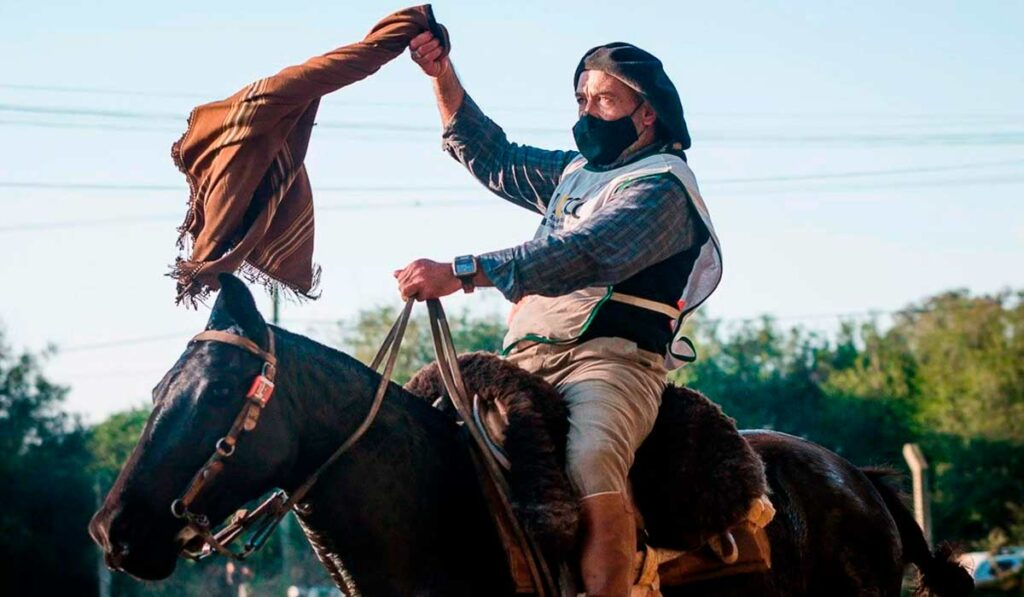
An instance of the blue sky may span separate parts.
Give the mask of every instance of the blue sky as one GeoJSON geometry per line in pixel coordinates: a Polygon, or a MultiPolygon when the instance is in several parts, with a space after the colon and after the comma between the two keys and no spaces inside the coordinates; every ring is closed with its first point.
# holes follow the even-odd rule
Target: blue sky
{"type": "MultiPolygon", "coordinates": [[[[724,245],[725,280],[706,308],[713,317],[742,318],[770,312],[788,323],[834,329],[837,314],[896,309],[932,293],[963,286],[980,293],[1024,286],[1024,108],[1023,3],[880,2],[840,3],[532,2],[438,2],[434,12],[451,30],[455,65],[472,97],[517,141],[551,148],[573,146],[569,130],[576,118],[570,77],[583,50],[612,40],[631,41],[661,57],[682,95],[695,146],[688,153],[724,245]]],[[[379,19],[401,3],[185,2],[150,4],[115,1],[85,3],[3,1],[0,13],[0,194],[5,216],[0,222],[0,324],[15,347],[37,350],[51,342],[63,348],[46,366],[53,377],[72,386],[70,407],[93,420],[142,401],[207,315],[172,306],[173,282],[162,275],[175,256],[175,228],[183,215],[187,191],[168,154],[192,105],[227,96],[253,79],[360,38],[379,19]]],[[[284,307],[284,325],[328,341],[336,334],[327,322],[375,304],[398,301],[389,272],[420,256],[438,258],[506,247],[530,237],[537,219],[488,195],[440,150],[439,125],[428,82],[404,55],[365,82],[342,90],[324,100],[308,157],[318,207],[316,259],[325,267],[322,300],[284,307]],[[340,185],[364,190],[315,191],[340,185]]],[[[449,300],[451,307],[503,313],[507,305],[492,291],[449,300]]]]}

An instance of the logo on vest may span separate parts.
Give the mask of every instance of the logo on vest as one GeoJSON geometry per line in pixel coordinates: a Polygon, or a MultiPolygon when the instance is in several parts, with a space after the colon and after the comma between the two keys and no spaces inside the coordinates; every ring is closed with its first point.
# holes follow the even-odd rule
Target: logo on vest
{"type": "Polygon", "coordinates": [[[578,211],[586,202],[586,200],[582,198],[568,198],[563,208],[563,212],[564,216],[571,216],[579,219],[578,211]]]}
{"type": "Polygon", "coordinates": [[[567,217],[579,218],[579,210],[586,202],[586,198],[577,198],[566,195],[561,195],[555,202],[542,222],[542,226],[557,227],[567,217]]]}

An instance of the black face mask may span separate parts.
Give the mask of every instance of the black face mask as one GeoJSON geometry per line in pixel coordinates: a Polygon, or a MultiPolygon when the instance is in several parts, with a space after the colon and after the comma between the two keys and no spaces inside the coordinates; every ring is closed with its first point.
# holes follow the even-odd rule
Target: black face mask
{"type": "Polygon", "coordinates": [[[638,140],[638,134],[630,117],[640,108],[641,103],[627,116],[614,120],[603,120],[588,114],[583,114],[573,128],[574,137],[578,148],[582,155],[590,162],[597,165],[607,165],[611,163],[627,148],[638,140]]]}

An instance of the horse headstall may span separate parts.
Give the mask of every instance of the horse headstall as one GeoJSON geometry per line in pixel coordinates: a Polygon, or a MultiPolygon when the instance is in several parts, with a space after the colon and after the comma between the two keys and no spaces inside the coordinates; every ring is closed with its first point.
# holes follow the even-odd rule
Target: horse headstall
{"type": "Polygon", "coordinates": [[[288,510],[288,496],[282,491],[275,492],[252,511],[239,509],[222,528],[213,532],[208,517],[191,511],[190,506],[223,469],[226,461],[234,455],[240,434],[256,429],[262,411],[269,402],[275,388],[276,366],[273,331],[268,327],[269,351],[264,351],[249,339],[227,332],[208,330],[194,336],[193,341],[217,341],[240,347],[262,358],[264,362],[260,372],[254,379],[246,395],[244,405],[226,435],[217,440],[214,452],[194,476],[182,496],[171,503],[171,513],[176,518],[186,520],[186,525],[179,534],[182,556],[199,561],[217,552],[234,560],[243,560],[263,546],[288,510]],[[254,529],[239,552],[230,551],[229,546],[251,528],[254,529]],[[195,538],[201,539],[201,547],[191,547],[195,538]]]}
{"type": "Polygon", "coordinates": [[[247,338],[223,331],[207,330],[195,336],[192,341],[217,341],[237,346],[262,358],[265,362],[246,395],[245,405],[236,417],[228,433],[217,441],[214,452],[194,476],[182,496],[171,503],[171,513],[176,518],[186,520],[186,525],[178,535],[181,545],[180,554],[198,561],[216,553],[235,560],[243,560],[263,546],[289,510],[303,511],[300,501],[316,483],[321,473],[332,465],[360,439],[375,419],[387,390],[414,301],[410,299],[389,332],[371,365],[375,369],[383,362],[383,373],[370,409],[358,428],[297,488],[289,494],[279,489],[250,512],[240,508],[218,531],[212,531],[208,517],[194,513],[189,508],[207,485],[223,470],[225,462],[232,457],[240,434],[255,429],[261,413],[273,394],[277,363],[273,330],[268,327],[268,351],[264,350],[247,338]],[[239,552],[230,551],[230,545],[247,531],[252,531],[239,552]],[[196,538],[201,539],[201,547],[190,547],[196,538]]]}

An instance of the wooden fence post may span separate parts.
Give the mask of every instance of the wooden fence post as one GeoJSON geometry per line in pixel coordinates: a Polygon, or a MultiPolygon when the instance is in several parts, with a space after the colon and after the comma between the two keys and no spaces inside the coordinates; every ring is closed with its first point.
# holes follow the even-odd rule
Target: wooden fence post
{"type": "Polygon", "coordinates": [[[903,445],[903,454],[912,474],[914,515],[930,548],[932,545],[931,498],[927,476],[928,462],[917,444],[908,443],[903,445]]]}

